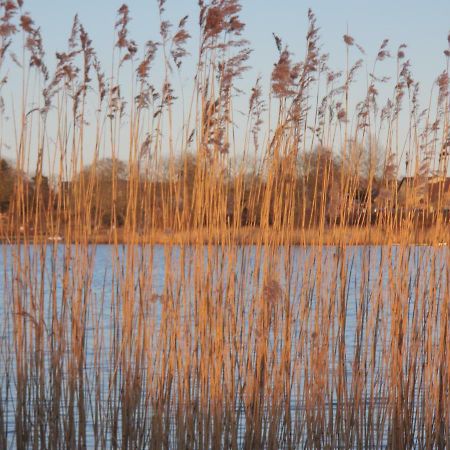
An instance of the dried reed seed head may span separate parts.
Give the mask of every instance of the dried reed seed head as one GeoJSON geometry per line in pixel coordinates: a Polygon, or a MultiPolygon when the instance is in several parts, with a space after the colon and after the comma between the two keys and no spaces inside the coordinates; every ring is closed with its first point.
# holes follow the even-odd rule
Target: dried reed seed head
{"type": "Polygon", "coordinates": [[[7,22],[13,18],[13,17],[16,13],[18,8],[17,4],[13,1],[12,0],[8,0],[0,3],[0,7],[2,7],[4,11],[4,13],[1,19],[3,22],[7,22]]]}
{"type": "Polygon", "coordinates": [[[187,21],[189,17],[190,16],[186,15],[179,21],[178,28],[180,29],[185,27],[187,23],[187,21]]]}
{"type": "Polygon", "coordinates": [[[74,17],[73,21],[70,35],[68,40],[68,44],[69,50],[72,50],[76,48],[77,44],[77,40],[79,33],[80,24],[79,21],[78,15],[77,13],[74,17]]]}
{"type": "Polygon", "coordinates": [[[16,3],[12,0],[7,0],[5,3],[4,1],[2,6],[4,7],[5,11],[14,11],[18,8],[17,7],[16,3]]]}
{"type": "Polygon", "coordinates": [[[397,57],[399,60],[404,58],[405,57],[405,53],[404,49],[406,49],[406,44],[401,44],[398,48],[397,53],[397,57]]]}
{"type": "Polygon", "coordinates": [[[205,15],[207,10],[207,7],[202,0],[199,0],[198,3],[200,9],[199,14],[199,26],[203,29],[205,19],[205,15]]]}
{"type": "Polygon", "coordinates": [[[263,112],[266,110],[264,101],[262,97],[261,78],[260,75],[256,81],[255,85],[252,89],[252,93],[249,100],[249,111],[253,120],[252,128],[251,130],[253,138],[253,143],[256,151],[259,147],[259,133],[261,126],[263,122],[261,117],[263,112]]]}
{"type": "Polygon", "coordinates": [[[222,91],[221,94],[225,96],[223,99],[227,103],[230,92],[232,85],[234,79],[241,76],[249,67],[244,65],[244,64],[249,58],[251,50],[247,48],[242,50],[236,55],[221,63],[220,74],[221,87],[222,91]]]}
{"type": "Polygon", "coordinates": [[[410,61],[408,60],[402,64],[402,67],[400,72],[400,76],[402,80],[401,82],[397,84],[397,87],[403,87],[405,86],[405,84],[408,89],[413,85],[414,81],[411,76],[410,67],[410,61]]]}
{"type": "Polygon", "coordinates": [[[448,96],[449,90],[449,76],[448,74],[445,70],[438,78],[437,80],[437,84],[439,89],[438,99],[438,103],[442,103],[448,96]]]}
{"type": "Polygon", "coordinates": [[[449,79],[448,73],[445,71],[438,77],[437,82],[440,89],[444,89],[448,87],[449,79]]]}
{"type": "Polygon", "coordinates": [[[389,40],[388,39],[384,39],[380,47],[380,49],[377,55],[377,59],[378,61],[382,61],[386,58],[388,58],[391,56],[390,53],[386,48],[389,42],[389,40]]]}
{"type": "Polygon", "coordinates": [[[237,16],[232,16],[230,19],[228,27],[228,31],[238,35],[241,33],[245,26],[244,23],[239,20],[237,16]]]}
{"type": "Polygon", "coordinates": [[[115,27],[118,31],[118,36],[116,44],[116,47],[121,48],[127,48],[129,44],[127,37],[128,33],[127,26],[130,20],[129,13],[129,9],[127,5],[123,4],[118,10],[118,14],[119,18],[116,22],[115,27]]]}
{"type": "Polygon", "coordinates": [[[163,85],[162,91],[161,102],[162,106],[170,106],[176,98],[174,95],[174,91],[172,87],[172,84],[168,81],[166,81],[163,85]]]}
{"type": "Polygon", "coordinates": [[[354,45],[354,38],[346,34],[343,37],[343,39],[345,43],[345,44],[350,46],[354,45]]]}
{"type": "Polygon", "coordinates": [[[274,33],[272,33],[273,37],[274,37],[276,46],[279,52],[281,53],[282,51],[282,40],[279,36],[274,33]]]}
{"type": "Polygon", "coordinates": [[[221,33],[224,29],[223,19],[224,19],[223,13],[220,7],[212,7],[208,9],[206,18],[205,31],[207,35],[212,37],[217,35],[221,33]]]}
{"type": "Polygon", "coordinates": [[[371,83],[368,90],[369,95],[375,96],[378,95],[378,90],[374,87],[376,86],[372,83],[371,83]]]}
{"type": "Polygon", "coordinates": [[[431,131],[436,132],[434,131],[438,131],[440,127],[439,126],[440,122],[439,119],[437,119],[432,123],[431,127],[431,131]]]}
{"type": "MultiPolygon", "coordinates": [[[[5,2],[1,2],[0,5],[3,9],[3,16],[0,17],[0,37],[7,38],[11,36],[17,32],[17,28],[11,21],[16,13],[17,11],[17,7],[15,3],[11,1],[7,1],[5,2]]],[[[3,41],[2,43],[3,47],[9,46],[9,41],[3,41]]],[[[7,51],[3,48],[4,49],[0,49],[2,55],[7,51]]]]}
{"type": "Polygon", "coordinates": [[[172,47],[171,54],[174,61],[177,67],[180,68],[182,63],[182,58],[186,56],[188,53],[184,47],[186,43],[191,36],[184,28],[187,22],[188,16],[185,16],[180,20],[177,31],[172,39],[172,47]]]}
{"type": "Polygon", "coordinates": [[[30,61],[30,67],[36,67],[40,71],[46,81],[49,77],[48,69],[44,63],[44,59],[45,53],[43,47],[42,37],[39,28],[34,28],[32,19],[25,18],[23,22],[24,26],[25,26],[24,30],[27,35],[25,43],[25,48],[31,52],[30,61]]]}
{"type": "Polygon", "coordinates": [[[150,154],[152,139],[152,138],[151,134],[147,134],[145,139],[142,144],[140,150],[140,156],[141,158],[145,156],[150,154]]]}
{"type": "Polygon", "coordinates": [[[281,53],[278,62],[274,66],[271,77],[273,93],[278,97],[287,97],[295,94],[294,82],[298,75],[299,72],[297,64],[293,68],[292,65],[290,53],[286,47],[281,53]]]}
{"type": "Polygon", "coordinates": [[[252,91],[249,102],[249,111],[252,111],[257,104],[262,95],[262,90],[260,84],[260,77],[258,77],[256,82],[251,91],[252,91]]]}
{"type": "Polygon", "coordinates": [[[128,16],[129,12],[129,8],[126,4],[122,4],[118,10],[118,14],[122,16],[122,18],[128,16]]]}
{"type": "Polygon", "coordinates": [[[94,55],[94,57],[93,66],[96,74],[97,80],[98,91],[100,103],[102,102],[106,94],[106,89],[105,76],[102,70],[101,71],[101,66],[99,61],[96,55],[94,55]]]}
{"type": "Polygon", "coordinates": [[[181,29],[177,31],[173,38],[174,45],[175,44],[180,45],[178,44],[183,44],[190,38],[190,34],[184,29],[181,29]]]}
{"type": "MultiPolygon", "coordinates": [[[[309,17],[309,22],[308,31],[306,36],[307,46],[307,57],[309,60],[319,58],[319,48],[318,44],[319,38],[319,29],[316,25],[316,20],[314,15],[310,14],[309,17]]],[[[317,65],[317,62],[313,63],[317,65]]]]}
{"type": "Polygon", "coordinates": [[[147,79],[152,61],[153,61],[159,44],[153,41],[148,41],[145,45],[145,54],[143,59],[136,69],[139,81],[143,82],[147,79]]]}
{"type": "Polygon", "coordinates": [[[385,50],[382,50],[378,52],[377,56],[377,60],[382,61],[386,58],[389,58],[390,56],[390,52],[385,50]]]}
{"type": "Polygon", "coordinates": [[[356,74],[361,67],[362,67],[363,61],[362,59],[358,59],[353,65],[350,69],[348,73],[348,75],[344,85],[344,86],[346,90],[353,81],[354,81],[356,74]]]}
{"type": "Polygon", "coordinates": [[[357,43],[355,41],[355,45],[358,50],[359,50],[362,55],[365,55],[366,53],[363,47],[357,43]]]}
{"type": "Polygon", "coordinates": [[[160,14],[161,14],[165,11],[164,7],[166,0],[158,0],[158,6],[160,14]]]}
{"type": "Polygon", "coordinates": [[[128,53],[132,56],[134,56],[137,52],[138,49],[135,41],[134,40],[130,40],[127,47],[128,53]]]}
{"type": "Polygon", "coordinates": [[[10,36],[16,33],[17,29],[15,25],[8,23],[3,23],[1,24],[0,25],[0,37],[5,38],[10,36]]]}
{"type": "Polygon", "coordinates": [[[169,21],[165,20],[160,22],[160,33],[163,38],[164,41],[168,39],[168,36],[172,25],[169,21]]]}
{"type": "Polygon", "coordinates": [[[199,3],[201,8],[200,13],[200,24],[202,28],[203,40],[205,41],[216,38],[223,32],[229,33],[235,36],[239,36],[246,25],[239,20],[238,14],[242,10],[238,0],[213,0],[210,5],[205,6],[203,2],[199,3]]]}
{"type": "Polygon", "coordinates": [[[280,284],[277,280],[273,279],[268,279],[265,283],[263,289],[263,296],[265,301],[269,304],[274,305],[282,299],[283,294],[283,290],[280,284]]]}
{"type": "MultiPolygon", "coordinates": [[[[330,83],[342,77],[342,72],[340,71],[335,72],[333,71],[329,71],[327,75],[327,79],[328,83],[330,83]]],[[[332,94],[334,94],[335,93],[334,89],[331,93],[332,94]]]]}
{"type": "Polygon", "coordinates": [[[80,25],[79,30],[80,41],[82,49],[88,51],[92,54],[93,50],[92,45],[92,40],[90,39],[88,34],[82,25],[80,25]]]}
{"type": "Polygon", "coordinates": [[[346,119],[346,114],[347,116],[345,109],[339,109],[337,115],[337,119],[341,122],[345,121],[346,119]]]}
{"type": "Polygon", "coordinates": [[[20,25],[23,30],[27,33],[32,33],[33,31],[33,27],[34,23],[30,16],[27,14],[25,14],[20,17],[20,25]]]}

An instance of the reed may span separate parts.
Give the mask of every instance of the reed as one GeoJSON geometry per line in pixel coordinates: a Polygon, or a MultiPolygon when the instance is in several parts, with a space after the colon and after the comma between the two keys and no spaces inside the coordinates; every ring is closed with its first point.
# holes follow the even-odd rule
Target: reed
{"type": "Polygon", "coordinates": [[[403,44],[392,56],[386,39],[372,62],[350,34],[344,34],[345,70],[333,70],[321,48],[316,17],[310,10],[304,58],[298,62],[279,36],[274,35],[277,54],[267,94],[260,76],[249,94],[239,91],[239,80],[246,75],[251,55],[238,0],[199,0],[199,40],[191,86],[177,86],[178,75],[184,72],[192,30],[188,16],[174,25],[165,20],[166,1],[157,1],[161,37],[140,50],[128,31],[132,12],[125,4],[118,9],[111,71],[106,75],[87,31],[75,16],[65,50],[57,53],[55,70],[48,68],[40,31],[20,0],[0,1],[0,96],[10,88],[5,74],[17,73],[13,104],[0,99],[0,144],[13,144],[14,165],[0,156],[1,321],[0,357],[0,448],[198,448],[265,449],[294,448],[446,448],[450,443],[449,269],[448,188],[450,35],[442,66],[425,111],[420,110],[419,91],[403,44]],[[367,66],[367,93],[355,103],[352,88],[367,66]],[[397,71],[391,83],[382,72],[382,61],[396,57],[397,71]],[[238,119],[235,102],[248,95],[246,118],[238,119]],[[378,92],[390,83],[392,94],[383,107],[378,92]]]}

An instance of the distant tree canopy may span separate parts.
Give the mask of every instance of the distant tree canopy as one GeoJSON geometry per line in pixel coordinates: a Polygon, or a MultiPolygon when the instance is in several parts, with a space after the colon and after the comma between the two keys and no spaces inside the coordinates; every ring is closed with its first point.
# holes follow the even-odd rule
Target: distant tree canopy
{"type": "Polygon", "coordinates": [[[127,203],[128,167],[126,163],[122,161],[109,158],[104,158],[88,166],[79,174],[75,176],[72,182],[71,190],[73,195],[77,195],[82,191],[92,196],[89,200],[93,203],[91,207],[95,217],[99,219],[102,226],[109,226],[113,224],[119,226],[123,225],[126,213],[127,203]]]}
{"type": "MultiPolygon", "coordinates": [[[[213,168],[212,162],[189,153],[169,162],[161,162],[153,172],[132,166],[126,162],[109,158],[101,159],[87,166],[70,180],[61,182],[60,186],[51,186],[46,176],[27,178],[27,189],[30,207],[38,200],[41,210],[50,212],[62,204],[69,214],[75,214],[77,208],[88,208],[95,227],[123,226],[130,216],[139,225],[147,224],[153,227],[176,227],[182,223],[186,226],[199,225],[191,223],[194,209],[202,208],[204,194],[216,199],[218,210],[226,211],[220,221],[251,226],[259,226],[263,217],[273,225],[288,209],[294,227],[316,226],[324,219],[331,223],[338,219],[344,208],[350,209],[367,201],[367,189],[375,190],[383,176],[380,160],[364,149],[355,145],[350,149],[353,153],[346,159],[327,148],[319,146],[292,161],[290,156],[278,156],[269,166],[270,174],[245,165],[234,171],[225,163],[213,168]],[[209,176],[210,195],[201,186],[209,176]],[[286,204],[283,199],[289,196],[293,198],[286,204]],[[270,192],[271,198],[267,197],[266,192],[270,192]],[[343,186],[343,179],[349,185],[343,186]],[[64,197],[64,202],[57,201],[64,197]]],[[[0,211],[6,212],[10,205],[18,172],[11,163],[0,159],[0,211]]],[[[205,210],[202,220],[208,222],[208,214],[205,210]]]]}
{"type": "Polygon", "coordinates": [[[9,208],[12,197],[14,191],[14,187],[16,176],[15,170],[11,164],[4,159],[0,159],[0,212],[6,212],[9,208]]]}

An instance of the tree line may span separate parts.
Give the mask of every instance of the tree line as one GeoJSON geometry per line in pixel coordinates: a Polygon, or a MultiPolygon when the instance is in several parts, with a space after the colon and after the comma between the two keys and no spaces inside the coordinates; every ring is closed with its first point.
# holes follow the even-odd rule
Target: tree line
{"type": "Polygon", "coordinates": [[[212,160],[199,154],[187,153],[177,158],[162,160],[150,170],[148,164],[133,164],[113,158],[99,159],[68,179],[44,176],[34,177],[17,170],[12,163],[4,159],[0,159],[0,210],[6,217],[11,210],[20,184],[27,216],[34,219],[38,211],[44,224],[46,217],[60,215],[59,220],[69,221],[81,204],[88,209],[93,228],[123,227],[131,216],[139,228],[180,229],[210,225],[209,217],[215,217],[218,226],[225,221],[230,225],[259,227],[263,219],[270,226],[287,220],[295,227],[314,227],[324,224],[334,224],[344,221],[349,224],[362,224],[368,220],[370,213],[367,207],[386,186],[381,158],[376,159],[362,148],[358,149],[358,156],[344,161],[329,149],[318,146],[312,151],[296,158],[277,156],[261,163],[236,162],[227,156],[212,160]],[[216,212],[209,211],[197,212],[206,204],[216,212]],[[286,198],[291,198],[290,204],[281,205],[286,198]]]}

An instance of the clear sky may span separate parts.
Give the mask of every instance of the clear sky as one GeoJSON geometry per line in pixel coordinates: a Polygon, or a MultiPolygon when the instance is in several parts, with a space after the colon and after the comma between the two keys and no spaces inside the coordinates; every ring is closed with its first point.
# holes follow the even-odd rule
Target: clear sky
{"type": "MultiPolygon", "coordinates": [[[[278,56],[272,33],[279,35],[298,61],[304,57],[305,39],[308,8],[312,8],[317,18],[323,51],[330,54],[330,66],[336,70],[345,68],[346,48],[342,37],[347,31],[366,51],[366,67],[363,71],[363,81],[365,77],[365,70],[370,70],[377,53],[378,48],[384,38],[390,38],[389,48],[394,56],[399,45],[407,43],[406,56],[411,59],[413,79],[420,81],[423,97],[427,100],[434,81],[445,68],[444,50],[448,47],[447,36],[450,31],[450,0],[340,0],[242,0],[241,18],[246,24],[244,35],[250,42],[253,52],[250,62],[252,68],[239,87],[248,93],[258,75],[262,74],[266,89],[269,83],[272,67],[278,56]]],[[[54,52],[65,50],[74,15],[78,13],[80,20],[90,35],[105,70],[108,76],[115,35],[114,27],[117,11],[124,0],[25,0],[25,8],[41,28],[50,69],[54,66],[54,52]]],[[[145,40],[159,40],[159,20],[156,0],[129,0],[128,4],[132,20],[129,26],[130,35],[140,46],[139,57],[145,40]]],[[[196,0],[166,0],[166,18],[176,24],[185,14],[189,15],[188,28],[193,37],[191,48],[193,54],[197,48],[198,18],[199,7],[196,0]]],[[[378,75],[395,76],[395,60],[382,62],[378,75]]],[[[188,60],[182,75],[182,82],[188,84],[194,74],[188,60]]],[[[365,80],[356,90],[356,96],[365,92],[365,80]]],[[[354,60],[359,57],[358,51],[352,49],[354,60]]]]}
{"type": "MultiPolygon", "coordinates": [[[[390,38],[390,46],[393,51],[402,43],[408,44],[407,56],[411,58],[415,77],[427,88],[443,68],[444,59],[442,53],[447,44],[447,35],[450,30],[450,0],[308,0],[242,0],[242,17],[246,24],[245,37],[249,39],[254,50],[252,64],[256,72],[269,73],[276,58],[276,51],[271,32],[278,34],[294,53],[302,57],[307,23],[307,11],[310,6],[315,13],[320,27],[324,50],[330,53],[332,63],[341,67],[345,49],[342,37],[348,26],[349,32],[366,51],[369,60],[376,55],[377,48],[384,38],[390,38]]],[[[113,27],[117,9],[124,1],[110,0],[29,0],[25,4],[37,23],[41,25],[48,53],[63,49],[74,14],[78,13],[82,22],[90,34],[105,64],[109,61],[114,37],[113,27]]],[[[130,0],[128,4],[133,19],[130,26],[131,34],[139,44],[151,38],[158,39],[158,21],[156,0],[130,0]]],[[[196,28],[198,17],[197,0],[167,0],[166,6],[167,16],[175,22],[181,17],[188,13],[191,26],[196,28]]]]}

